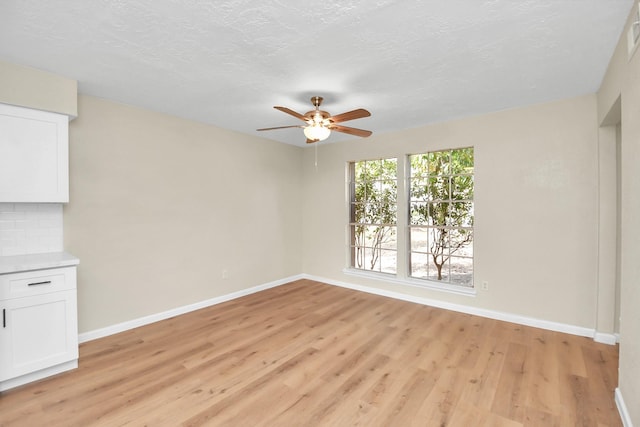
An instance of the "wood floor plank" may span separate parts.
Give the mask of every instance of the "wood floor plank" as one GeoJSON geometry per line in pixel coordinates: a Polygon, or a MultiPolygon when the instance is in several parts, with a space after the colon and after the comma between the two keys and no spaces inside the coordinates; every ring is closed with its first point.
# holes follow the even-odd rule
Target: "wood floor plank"
{"type": "Polygon", "coordinates": [[[528,370],[533,362],[528,359],[529,348],[526,346],[517,342],[510,342],[508,345],[498,384],[496,391],[492,408],[492,412],[499,414],[506,418],[520,422],[524,420],[524,412],[527,393],[528,393],[526,377],[528,370]]]}
{"type": "Polygon", "coordinates": [[[240,426],[506,426],[622,426],[612,395],[617,383],[618,347],[599,344],[589,339],[502,322],[382,297],[306,280],[301,280],[81,345],[79,369],[0,393],[0,426],[240,426]]]}
{"type": "Polygon", "coordinates": [[[462,400],[458,404],[448,424],[446,425],[457,426],[492,427],[522,427],[524,424],[509,419],[493,413],[488,413],[483,409],[462,400]]]}
{"type": "Polygon", "coordinates": [[[559,412],[558,403],[560,401],[558,389],[558,372],[557,359],[554,354],[554,347],[556,343],[553,338],[553,333],[549,331],[537,330],[534,334],[530,346],[530,359],[536,363],[530,363],[528,367],[529,374],[527,378],[528,381],[526,401],[526,407],[545,413],[551,414],[559,412]]]}
{"type": "Polygon", "coordinates": [[[469,377],[462,394],[461,400],[490,412],[497,391],[500,378],[496,373],[500,372],[503,365],[509,342],[497,337],[492,337],[485,340],[481,346],[481,354],[478,359],[475,366],[469,371],[469,377]]]}

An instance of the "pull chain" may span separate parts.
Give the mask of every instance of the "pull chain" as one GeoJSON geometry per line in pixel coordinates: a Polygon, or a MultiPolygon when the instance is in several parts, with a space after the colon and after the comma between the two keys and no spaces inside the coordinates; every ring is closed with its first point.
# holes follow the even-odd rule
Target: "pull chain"
{"type": "Polygon", "coordinates": [[[317,140],[314,144],[315,158],[315,169],[317,173],[318,165],[318,142],[317,140]]]}

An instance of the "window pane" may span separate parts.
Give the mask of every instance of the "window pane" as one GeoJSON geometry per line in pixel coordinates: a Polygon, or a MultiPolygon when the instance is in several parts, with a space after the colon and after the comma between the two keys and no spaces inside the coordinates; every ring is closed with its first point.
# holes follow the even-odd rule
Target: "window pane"
{"type": "Polygon", "coordinates": [[[397,159],[384,159],[380,161],[381,167],[381,171],[380,178],[382,179],[395,181],[397,178],[397,159]]]}
{"type": "Polygon", "coordinates": [[[379,179],[381,175],[381,164],[380,160],[374,160],[372,161],[368,161],[367,164],[367,168],[368,168],[367,172],[369,176],[370,179],[375,180],[379,179]]]}
{"type": "Polygon", "coordinates": [[[385,235],[380,245],[382,249],[390,249],[395,251],[397,247],[397,238],[396,227],[384,227],[385,229],[384,233],[385,235]]]}
{"type": "Polygon", "coordinates": [[[449,207],[450,203],[444,202],[437,202],[433,203],[429,203],[427,211],[427,222],[429,225],[442,226],[446,225],[448,217],[449,211],[449,207]]]}
{"type": "Polygon", "coordinates": [[[457,249],[455,250],[455,254],[459,256],[463,256],[473,258],[473,230],[464,230],[472,236],[466,236],[462,237],[457,234],[461,232],[455,229],[451,234],[451,242],[457,242],[465,240],[465,243],[461,245],[457,245],[457,249]]]}
{"type": "Polygon", "coordinates": [[[450,177],[434,176],[428,177],[428,188],[427,190],[430,200],[450,200],[451,196],[450,185],[450,177]]]}
{"type": "Polygon", "coordinates": [[[428,157],[425,153],[420,155],[414,155],[410,156],[411,172],[411,177],[414,178],[419,179],[427,176],[428,166],[428,157]]]}
{"type": "Polygon", "coordinates": [[[367,203],[365,206],[366,214],[365,223],[370,224],[380,224],[380,211],[379,207],[377,203],[367,203]]]}
{"type": "Polygon", "coordinates": [[[410,221],[411,225],[429,225],[428,221],[429,215],[428,217],[427,208],[428,204],[426,203],[413,202],[411,204],[410,221]]]}
{"type": "Polygon", "coordinates": [[[411,250],[425,253],[429,251],[429,242],[428,238],[429,236],[428,229],[424,228],[419,228],[411,227],[410,232],[411,250]]]}
{"type": "Polygon", "coordinates": [[[435,152],[428,153],[428,173],[431,175],[446,175],[450,174],[450,151],[441,151],[435,152]]]}
{"type": "Polygon", "coordinates": [[[367,190],[367,186],[371,186],[369,185],[371,184],[360,181],[356,181],[355,186],[355,192],[352,198],[354,202],[365,202],[367,199],[367,194],[371,190],[367,190]]]}
{"type": "Polygon", "coordinates": [[[365,242],[365,226],[363,225],[353,225],[355,226],[351,226],[351,242],[353,246],[364,246],[365,242]]]}
{"type": "Polygon", "coordinates": [[[362,181],[366,175],[366,162],[356,162],[352,165],[354,165],[355,173],[355,177],[356,181],[362,181]]]}
{"type": "Polygon", "coordinates": [[[367,270],[371,270],[378,271],[380,270],[380,260],[379,256],[380,254],[379,250],[374,249],[370,248],[364,248],[365,254],[364,264],[363,268],[367,270]]]}
{"type": "Polygon", "coordinates": [[[357,222],[361,223],[365,222],[365,205],[362,203],[352,203],[351,214],[351,222],[357,222]]]}
{"type": "Polygon", "coordinates": [[[452,150],[451,155],[451,173],[454,174],[463,174],[461,173],[472,174],[474,171],[474,152],[472,147],[467,148],[452,150]]]}
{"type": "Polygon", "coordinates": [[[435,281],[445,281],[445,282],[449,280],[449,263],[448,258],[441,256],[437,256],[435,262],[432,256],[429,256],[428,278],[435,281]]]}
{"type": "Polygon", "coordinates": [[[395,249],[396,246],[395,241],[396,243],[395,227],[367,226],[366,229],[365,242],[365,246],[371,248],[378,248],[395,249]]]}
{"type": "Polygon", "coordinates": [[[363,247],[353,247],[352,250],[352,261],[351,266],[357,268],[361,269],[364,268],[365,250],[363,247]]]}
{"type": "Polygon", "coordinates": [[[379,184],[380,197],[380,201],[387,203],[396,203],[397,197],[397,181],[380,181],[379,184]]]}
{"type": "Polygon", "coordinates": [[[427,278],[436,281],[449,282],[449,263],[448,258],[444,258],[441,256],[437,256],[435,261],[432,256],[429,256],[429,262],[427,278]]]}
{"type": "Polygon", "coordinates": [[[452,226],[465,227],[469,227],[473,225],[473,202],[458,202],[450,204],[450,211],[448,224],[452,226]]]}
{"type": "Polygon", "coordinates": [[[396,204],[386,204],[372,203],[366,205],[366,223],[379,225],[380,224],[396,224],[396,204]]]}
{"type": "Polygon", "coordinates": [[[386,204],[380,206],[382,222],[384,224],[396,224],[397,220],[397,206],[394,202],[393,204],[386,204]]]}
{"type": "Polygon", "coordinates": [[[397,252],[390,250],[381,250],[380,260],[381,272],[394,274],[396,273],[397,257],[397,252]]]}
{"type": "Polygon", "coordinates": [[[473,177],[465,175],[466,176],[456,176],[452,177],[452,193],[451,198],[455,200],[473,200],[473,177]]]}
{"type": "Polygon", "coordinates": [[[433,254],[438,254],[449,255],[449,229],[442,227],[435,227],[433,228],[429,228],[429,252],[433,254]]]}
{"type": "Polygon", "coordinates": [[[450,259],[451,271],[451,275],[450,279],[452,283],[467,286],[472,286],[473,280],[473,260],[470,258],[465,258],[452,256],[450,259]]]}
{"type": "Polygon", "coordinates": [[[473,257],[473,232],[471,229],[467,229],[459,230],[455,229],[450,231],[450,238],[452,249],[452,253],[455,253],[455,255],[462,256],[473,257]]]}
{"type": "Polygon", "coordinates": [[[429,194],[427,190],[428,188],[428,183],[427,179],[417,179],[411,181],[410,190],[410,200],[415,201],[425,201],[429,200],[429,194]]]}
{"type": "Polygon", "coordinates": [[[415,253],[411,253],[411,271],[410,273],[412,277],[423,278],[428,278],[428,271],[429,257],[427,254],[415,253]]]}

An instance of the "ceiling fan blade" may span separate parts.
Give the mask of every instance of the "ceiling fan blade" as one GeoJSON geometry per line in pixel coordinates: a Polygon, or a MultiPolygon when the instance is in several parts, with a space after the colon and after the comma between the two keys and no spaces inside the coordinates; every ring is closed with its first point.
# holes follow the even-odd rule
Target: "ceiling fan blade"
{"type": "Polygon", "coordinates": [[[303,121],[307,121],[307,118],[303,115],[292,110],[288,108],[279,106],[274,106],[274,108],[285,113],[297,118],[303,121]]]}
{"type": "Polygon", "coordinates": [[[329,118],[330,121],[336,123],[357,119],[371,116],[370,112],[364,109],[357,109],[351,111],[336,115],[329,118]]]}
{"type": "Polygon", "coordinates": [[[343,126],[339,125],[331,125],[330,124],[329,129],[339,132],[345,133],[361,137],[367,137],[371,135],[372,131],[343,126]]]}
{"type": "Polygon", "coordinates": [[[318,142],[319,142],[319,140],[313,139],[308,139],[307,137],[306,142],[308,144],[318,142]]]}
{"type": "Polygon", "coordinates": [[[265,128],[257,129],[257,131],[265,131],[278,129],[293,128],[303,128],[306,126],[300,125],[292,125],[290,126],[284,126],[265,128]]]}

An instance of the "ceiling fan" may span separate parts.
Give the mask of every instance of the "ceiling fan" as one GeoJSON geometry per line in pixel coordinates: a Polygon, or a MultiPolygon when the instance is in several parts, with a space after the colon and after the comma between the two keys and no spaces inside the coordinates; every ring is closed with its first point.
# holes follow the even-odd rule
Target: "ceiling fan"
{"type": "Polygon", "coordinates": [[[303,128],[307,143],[312,143],[324,140],[329,138],[331,130],[361,137],[367,137],[371,135],[371,131],[344,126],[337,124],[347,121],[371,116],[370,112],[364,109],[358,109],[332,116],[328,112],[318,109],[322,103],[323,97],[315,96],[310,100],[316,109],[307,112],[303,115],[285,107],[278,106],[274,106],[274,108],[306,122],[306,125],[298,125],[274,127],[257,129],[257,131],[263,131],[290,128],[303,128]]]}

